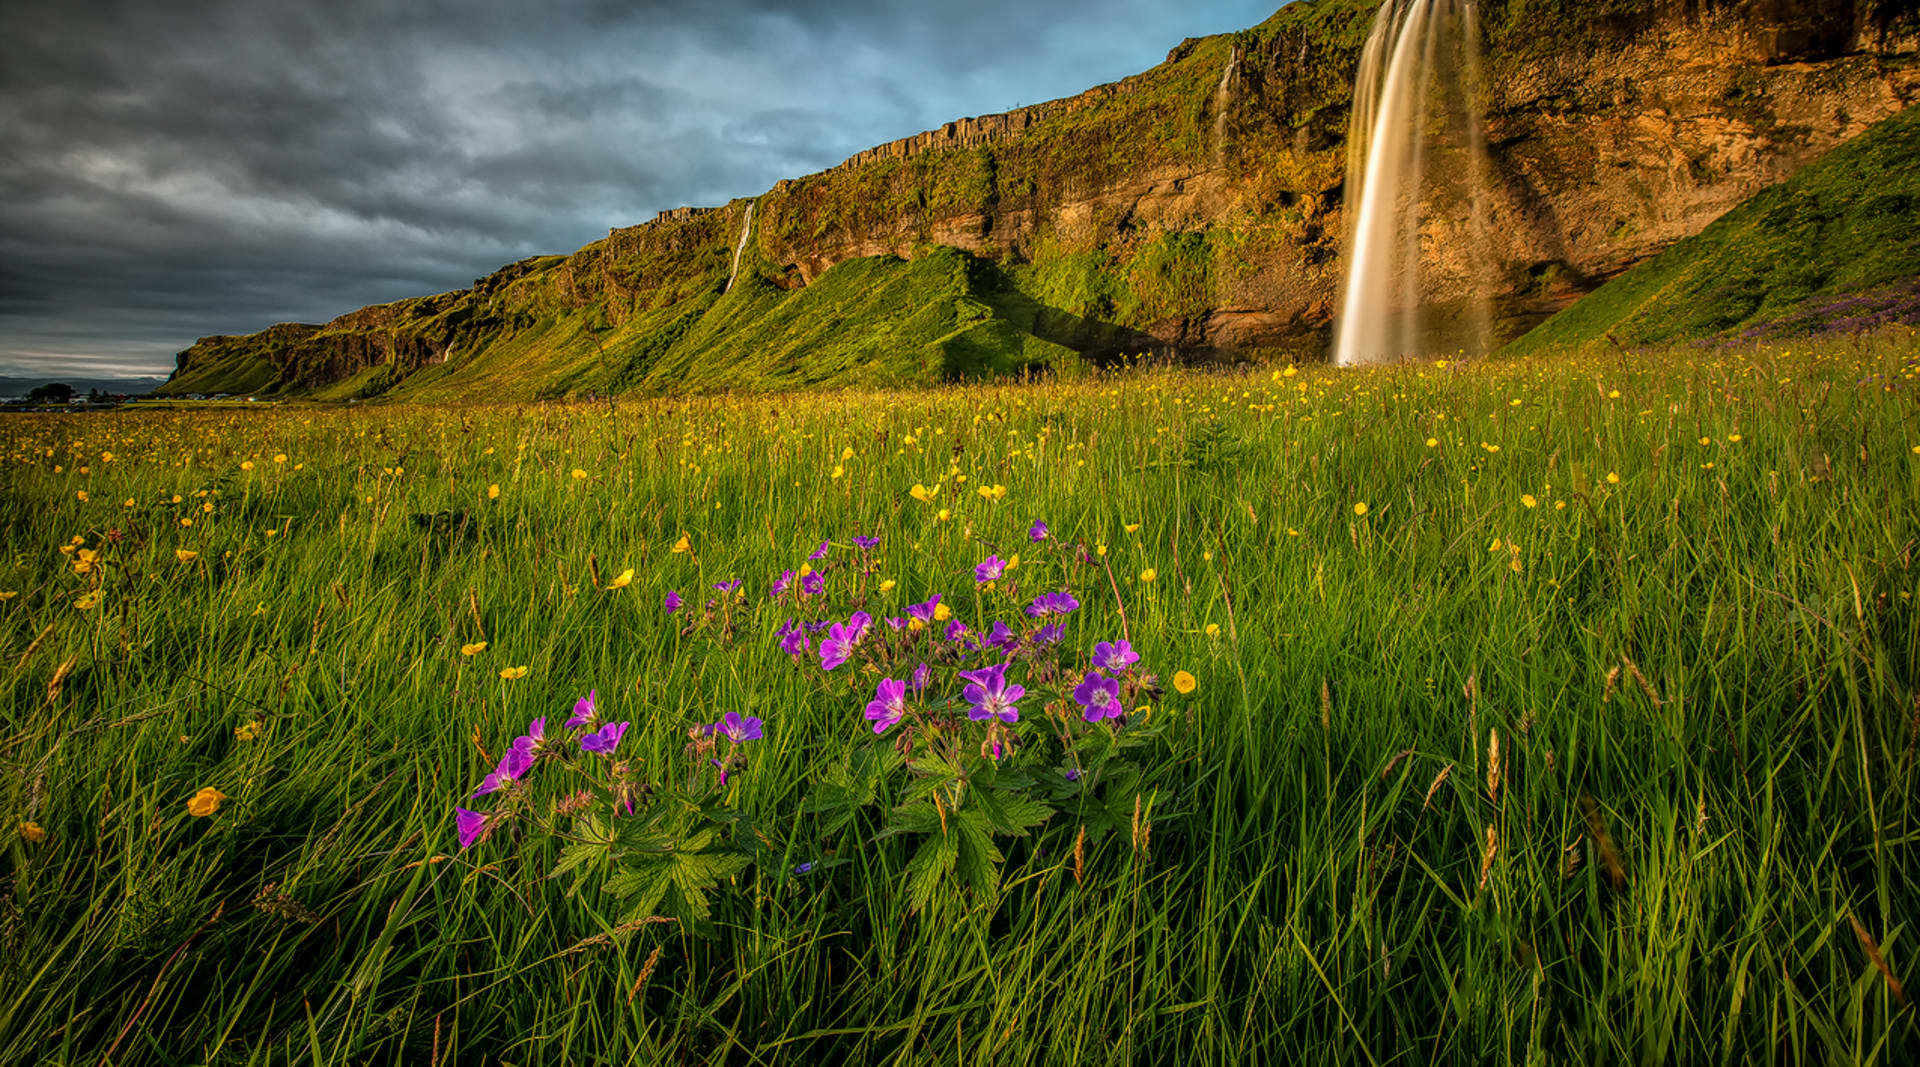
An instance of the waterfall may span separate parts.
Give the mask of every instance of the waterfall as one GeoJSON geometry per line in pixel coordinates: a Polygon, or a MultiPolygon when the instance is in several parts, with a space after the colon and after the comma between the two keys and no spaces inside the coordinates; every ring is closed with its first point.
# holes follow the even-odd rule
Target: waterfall
{"type": "Polygon", "coordinates": [[[1231,83],[1239,64],[1238,46],[1232,46],[1214,97],[1214,126],[1213,130],[1214,164],[1217,169],[1224,162],[1226,124],[1231,103],[1231,83]]]}
{"type": "Polygon", "coordinates": [[[1487,302],[1492,264],[1486,255],[1485,150],[1481,119],[1480,37],[1475,0],[1389,0],[1381,7],[1363,51],[1355,83],[1346,184],[1348,261],[1335,336],[1336,363],[1348,366],[1428,352],[1486,352],[1492,340],[1487,302]],[[1465,230],[1465,246],[1422,251],[1423,223],[1432,231],[1465,230]],[[1427,308],[1442,301],[1450,307],[1448,329],[1434,329],[1427,308]],[[1439,278],[1429,277],[1436,259],[1467,263],[1439,278]]]}
{"type": "Polygon", "coordinates": [[[722,293],[730,292],[737,278],[741,257],[751,237],[754,211],[757,201],[749,201],[743,220],[743,224],[734,253],[728,282],[722,293]]]}

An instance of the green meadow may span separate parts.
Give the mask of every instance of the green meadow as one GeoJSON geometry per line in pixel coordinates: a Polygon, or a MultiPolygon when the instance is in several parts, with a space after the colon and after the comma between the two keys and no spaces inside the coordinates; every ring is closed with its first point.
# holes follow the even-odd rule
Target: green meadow
{"type": "Polygon", "coordinates": [[[1089,1063],[1904,1063],[1920,1040],[1908,994],[1919,908],[1920,576],[1920,341],[1897,330],[1852,339],[1340,370],[1090,370],[1076,378],[903,390],[510,405],[256,405],[0,417],[0,1062],[28,1064],[1089,1063]],[[971,719],[955,675],[1000,658],[977,639],[1039,593],[1076,597],[1057,647],[1012,661],[1029,691],[1015,723],[971,719]],[[1126,638],[1139,654],[1116,716],[1088,723],[1067,693],[1099,643],[1126,638]],[[880,735],[864,711],[882,679],[921,659],[945,702],[880,735]],[[844,667],[778,647],[786,620],[843,621],[859,610],[875,628],[844,667]],[[603,720],[630,723],[615,759],[582,752],[560,723],[591,690],[603,720]],[[552,739],[523,781],[470,795],[536,717],[552,739]],[[974,639],[887,624],[937,593],[974,639]],[[828,585],[812,602],[769,589],[804,563],[828,585]],[[761,720],[763,736],[735,743],[701,730],[729,713],[761,720]],[[490,819],[464,847],[454,808],[490,819]],[[616,784],[578,796],[575,766],[616,784]],[[1021,557],[989,585],[975,568],[1021,557]]]}

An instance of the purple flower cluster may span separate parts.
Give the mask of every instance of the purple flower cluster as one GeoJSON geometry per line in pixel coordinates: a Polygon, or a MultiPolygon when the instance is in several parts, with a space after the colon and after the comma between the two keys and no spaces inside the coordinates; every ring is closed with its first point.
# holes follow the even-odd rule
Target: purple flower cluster
{"type": "MultiPolygon", "coordinates": [[[[511,796],[517,783],[523,781],[539,760],[555,743],[547,734],[547,719],[541,716],[530,723],[526,733],[516,738],[494,768],[469,796],[475,798],[503,792],[511,796]]],[[[581,752],[612,758],[630,722],[601,722],[598,717],[596,689],[576,702],[565,725],[567,729],[579,731],[578,738],[581,752]]],[[[470,847],[483,837],[497,817],[497,813],[477,813],[464,808],[455,808],[456,822],[462,849],[470,847]]]]}

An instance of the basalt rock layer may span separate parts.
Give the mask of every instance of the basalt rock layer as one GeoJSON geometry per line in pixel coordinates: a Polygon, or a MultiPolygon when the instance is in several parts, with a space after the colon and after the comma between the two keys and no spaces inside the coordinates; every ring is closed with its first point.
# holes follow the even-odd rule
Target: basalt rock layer
{"type": "MultiPolygon", "coordinates": [[[[1299,0],[1250,31],[1183,42],[1155,69],[1065,100],[957,122],[862,152],[836,167],[717,208],[677,208],[569,254],[514,263],[460,291],[363,309],[318,326],[285,324],[245,337],[206,338],[184,352],[165,391],[362,396],[526,396],[917,381],[1063,366],[1151,348],[1199,358],[1322,354],[1337,294],[1350,85],[1378,0],[1299,0]],[[727,288],[750,202],[754,208],[734,286],[727,288]],[[859,285],[885,290],[858,300],[859,285]]],[[[1473,240],[1466,204],[1428,202],[1421,244],[1445,301],[1492,270],[1501,336],[1518,334],[1920,98],[1920,0],[1483,0],[1489,161],[1494,189],[1486,240],[1473,240]]]]}

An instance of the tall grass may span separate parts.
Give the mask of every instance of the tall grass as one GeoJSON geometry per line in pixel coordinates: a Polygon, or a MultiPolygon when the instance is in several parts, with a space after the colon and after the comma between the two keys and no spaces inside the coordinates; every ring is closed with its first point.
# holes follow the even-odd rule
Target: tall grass
{"type": "Polygon", "coordinates": [[[1919,346],[1887,336],[1827,346],[1275,374],[1134,371],[1069,383],[610,405],[213,409],[5,419],[0,620],[0,1060],[23,1063],[1098,1062],[1902,1063],[1920,1034],[1893,981],[1911,977],[1917,825],[1915,547],[1920,535],[1919,346]],[[860,712],[873,681],[797,671],[772,645],[766,582],[823,538],[882,533],[886,610],[963,587],[986,553],[1018,548],[1036,517],[1098,560],[1076,582],[1088,627],[1127,626],[1149,661],[1200,679],[1150,760],[1175,799],[1153,815],[1146,848],[1122,834],[1087,848],[1016,852],[994,895],[953,891],[911,914],[902,885],[910,842],[824,830],[802,802],[815,782],[872,739],[860,712]],[[809,876],[762,864],[717,895],[712,939],[660,925],[610,933],[610,903],[545,877],[557,850],[532,837],[458,849],[450,813],[514,732],[596,687],[647,761],[676,761],[688,726],[731,710],[764,717],[768,731],[734,795],[791,860],[847,859],[809,876]],[[660,602],[738,576],[755,596],[739,641],[682,631],[660,602]],[[210,817],[188,815],[186,800],[209,785],[229,798],[210,817]],[[931,505],[906,491],[945,480],[931,505]]]}

